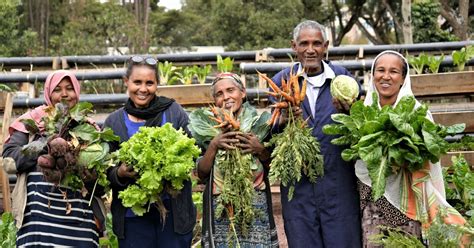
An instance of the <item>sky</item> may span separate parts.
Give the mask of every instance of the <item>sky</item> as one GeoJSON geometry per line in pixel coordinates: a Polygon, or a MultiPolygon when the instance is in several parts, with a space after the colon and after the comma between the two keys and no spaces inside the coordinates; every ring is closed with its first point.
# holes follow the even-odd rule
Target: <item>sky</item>
{"type": "Polygon", "coordinates": [[[181,5],[181,0],[160,0],[158,4],[159,6],[163,6],[168,9],[180,9],[182,4],[181,5]]]}

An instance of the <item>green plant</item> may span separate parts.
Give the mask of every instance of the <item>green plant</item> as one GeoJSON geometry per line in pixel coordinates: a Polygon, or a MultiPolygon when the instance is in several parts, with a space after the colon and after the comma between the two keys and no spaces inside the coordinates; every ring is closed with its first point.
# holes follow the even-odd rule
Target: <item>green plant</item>
{"type": "Polygon", "coordinates": [[[227,57],[224,59],[220,56],[222,55],[217,55],[217,70],[220,72],[231,72],[233,71],[233,67],[234,59],[230,58],[231,57],[227,57]]]}
{"type": "Polygon", "coordinates": [[[13,215],[8,212],[6,212],[2,214],[0,225],[0,247],[5,248],[11,248],[16,247],[16,234],[17,230],[14,221],[13,215]]]}
{"type": "Polygon", "coordinates": [[[103,237],[99,240],[100,246],[100,247],[117,248],[119,247],[118,239],[116,235],[114,234],[112,226],[112,214],[110,213],[107,214],[106,225],[106,232],[105,237],[103,237]]]}
{"type": "MultiPolygon", "coordinates": [[[[429,247],[436,248],[455,248],[460,247],[461,243],[464,242],[463,237],[468,237],[474,235],[474,229],[468,224],[463,226],[452,224],[448,224],[443,221],[447,210],[440,208],[436,217],[426,231],[424,237],[429,247]]],[[[369,239],[372,244],[381,245],[386,248],[422,248],[426,246],[416,237],[397,228],[392,228],[384,226],[379,226],[382,232],[380,234],[372,235],[369,239]]],[[[472,247],[470,246],[461,246],[464,247],[472,247]]]]}
{"type": "Polygon", "coordinates": [[[124,190],[119,193],[119,197],[125,207],[130,207],[136,215],[141,216],[148,210],[152,203],[156,203],[158,207],[163,220],[164,221],[166,210],[159,196],[163,191],[175,196],[184,187],[185,181],[190,180],[190,174],[195,165],[194,160],[200,155],[200,149],[196,146],[194,138],[189,138],[182,129],[176,130],[169,122],[161,127],[140,127],[139,131],[131,137],[128,141],[121,143],[121,147],[118,152],[120,161],[132,166],[139,176],[135,184],[131,184],[124,190]]]}
{"type": "Polygon", "coordinates": [[[416,74],[422,74],[425,66],[428,65],[428,56],[423,52],[416,56],[409,55],[408,54],[407,59],[411,67],[415,70],[416,74]]]}
{"type": "Polygon", "coordinates": [[[5,92],[11,92],[13,91],[12,88],[11,88],[8,86],[4,84],[0,84],[0,92],[4,91],[5,92]]]}
{"type": "Polygon", "coordinates": [[[194,66],[193,66],[195,74],[196,78],[197,77],[199,84],[205,84],[206,80],[206,78],[210,73],[212,69],[212,66],[210,65],[206,65],[201,67],[196,65],[194,66]]]}
{"type": "Polygon", "coordinates": [[[331,144],[342,145],[350,145],[350,148],[344,149],[341,155],[345,161],[361,159],[366,163],[370,178],[372,182],[372,195],[375,201],[382,196],[385,191],[386,178],[400,170],[402,166],[406,166],[410,171],[416,171],[422,169],[425,161],[437,162],[442,154],[446,153],[449,147],[449,143],[444,138],[449,135],[453,135],[464,130],[466,124],[458,124],[446,127],[435,123],[426,118],[428,108],[425,104],[415,109],[415,99],[412,95],[403,97],[395,107],[387,105],[380,109],[378,105],[378,97],[374,91],[372,105],[365,106],[361,100],[353,104],[350,110],[350,115],[342,114],[334,114],[330,117],[338,124],[331,124],[323,126],[323,132],[328,135],[341,135],[331,140],[331,144]]]}
{"type": "Polygon", "coordinates": [[[195,74],[195,70],[194,67],[184,67],[181,72],[176,72],[176,74],[180,82],[185,85],[189,85],[192,84],[192,81],[195,74]]]}
{"type": "Polygon", "coordinates": [[[451,143],[450,146],[449,151],[474,151],[474,136],[466,135],[464,135],[460,140],[459,142],[451,143]]]}
{"type": "Polygon", "coordinates": [[[438,57],[432,56],[428,56],[428,67],[431,73],[438,73],[439,69],[439,68],[441,64],[444,59],[444,54],[442,54],[442,55],[438,57]]]}
{"type": "Polygon", "coordinates": [[[470,222],[474,224],[474,173],[466,160],[462,155],[452,156],[452,164],[449,168],[444,168],[443,173],[445,178],[446,190],[446,197],[455,208],[462,214],[470,218],[470,222]]]}
{"type": "Polygon", "coordinates": [[[165,85],[171,85],[175,84],[178,80],[178,78],[176,74],[179,69],[179,68],[173,65],[172,62],[164,61],[166,62],[159,62],[158,65],[158,69],[160,84],[165,85]]]}
{"type": "Polygon", "coordinates": [[[453,64],[457,66],[458,70],[459,71],[463,71],[465,66],[465,63],[474,57],[474,46],[469,46],[461,48],[458,52],[457,50],[452,52],[452,54],[453,64]]]}

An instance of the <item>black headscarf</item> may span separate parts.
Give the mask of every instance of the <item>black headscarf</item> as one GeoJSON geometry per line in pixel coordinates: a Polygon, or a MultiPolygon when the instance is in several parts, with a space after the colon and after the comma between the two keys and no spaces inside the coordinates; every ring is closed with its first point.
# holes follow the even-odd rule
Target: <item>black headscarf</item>
{"type": "Polygon", "coordinates": [[[127,113],[136,117],[146,120],[145,126],[157,126],[161,125],[162,119],[162,112],[166,110],[175,100],[162,96],[155,96],[150,102],[148,107],[144,108],[137,108],[131,99],[129,98],[124,108],[127,113]]]}

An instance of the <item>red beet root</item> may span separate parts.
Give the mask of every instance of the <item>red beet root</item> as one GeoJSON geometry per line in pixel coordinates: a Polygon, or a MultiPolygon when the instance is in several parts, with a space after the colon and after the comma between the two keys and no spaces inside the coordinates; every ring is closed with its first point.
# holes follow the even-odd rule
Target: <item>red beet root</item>
{"type": "Polygon", "coordinates": [[[56,167],[62,170],[63,169],[67,166],[67,163],[64,157],[60,157],[56,158],[56,167]]]}
{"type": "Polygon", "coordinates": [[[56,164],[56,160],[51,155],[47,154],[46,154],[38,157],[37,162],[38,166],[42,167],[43,168],[51,169],[55,168],[56,164]]]}
{"type": "Polygon", "coordinates": [[[69,146],[66,140],[60,137],[58,137],[53,139],[48,143],[49,147],[49,153],[53,156],[57,157],[64,156],[68,150],[69,146]]]}

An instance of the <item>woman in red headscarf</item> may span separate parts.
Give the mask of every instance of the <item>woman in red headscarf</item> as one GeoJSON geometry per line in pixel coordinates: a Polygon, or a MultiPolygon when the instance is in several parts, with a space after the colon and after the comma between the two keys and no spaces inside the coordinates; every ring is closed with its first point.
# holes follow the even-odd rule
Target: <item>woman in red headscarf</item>
{"type": "Polygon", "coordinates": [[[44,131],[44,124],[41,117],[46,116],[46,108],[65,101],[69,108],[79,102],[80,86],[75,75],[68,71],[60,71],[52,72],[46,79],[44,90],[44,97],[46,104],[38,107],[19,117],[9,128],[9,136],[5,143],[2,157],[10,157],[15,161],[17,177],[17,182],[13,195],[13,211],[18,229],[16,246],[53,246],[98,247],[98,231],[96,226],[93,212],[88,200],[79,190],[75,190],[46,181],[42,172],[37,166],[38,155],[27,155],[22,152],[23,146],[39,138],[44,131]],[[30,119],[34,121],[40,130],[40,135],[31,135],[21,121],[23,119],[30,119]]]}

